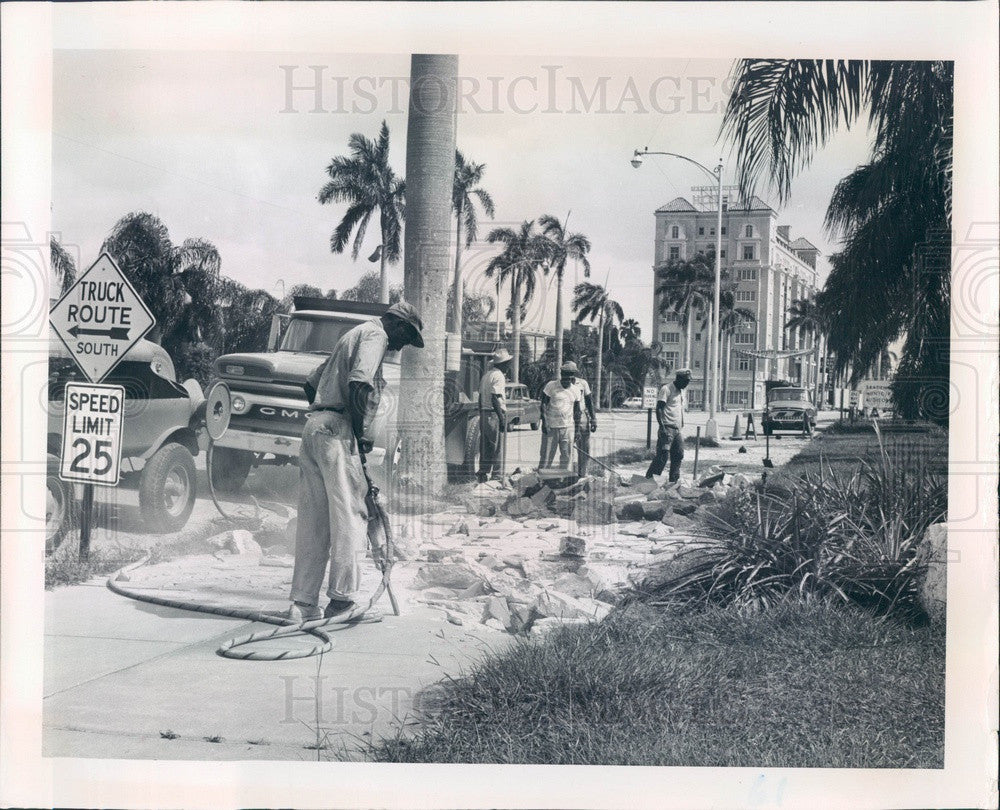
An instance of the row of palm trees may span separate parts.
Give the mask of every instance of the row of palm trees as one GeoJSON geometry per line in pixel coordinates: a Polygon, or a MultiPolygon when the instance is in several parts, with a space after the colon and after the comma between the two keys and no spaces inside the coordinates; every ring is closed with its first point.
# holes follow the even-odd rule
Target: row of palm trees
{"type": "MultiPolygon", "coordinates": [[[[405,215],[405,180],[397,175],[389,163],[390,134],[387,124],[383,121],[376,140],[355,132],[348,140],[348,155],[333,158],[326,171],[329,178],[318,194],[319,203],[345,203],[348,208],[330,238],[331,251],[342,254],[350,244],[352,259],[357,259],[369,226],[377,215],[381,242],[368,260],[380,262],[381,301],[389,301],[387,266],[399,261],[402,251],[402,228],[405,215]]],[[[573,259],[589,277],[590,265],[587,257],[592,245],[585,235],[568,231],[569,213],[564,220],[547,213],[536,220],[524,221],[519,228],[495,228],[487,235],[487,242],[502,246],[502,252],[489,261],[485,275],[510,286],[514,381],[518,378],[522,311],[535,294],[541,275],[556,274],[556,363],[561,365],[563,353],[563,281],[568,262],[573,259]]],[[[461,335],[464,291],[461,270],[462,252],[478,238],[479,210],[492,220],[496,207],[490,193],[481,186],[486,166],[466,158],[461,151],[456,151],[452,205],[456,226],[455,265],[449,326],[461,335]]]]}

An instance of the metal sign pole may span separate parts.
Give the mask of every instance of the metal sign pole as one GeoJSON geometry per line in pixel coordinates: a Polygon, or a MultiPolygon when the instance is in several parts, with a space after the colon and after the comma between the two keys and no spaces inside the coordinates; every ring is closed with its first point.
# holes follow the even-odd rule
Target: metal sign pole
{"type": "Polygon", "coordinates": [[[647,409],[647,426],[646,447],[648,450],[651,446],[652,425],[652,421],[653,409],[647,409]]]}
{"type": "Polygon", "coordinates": [[[78,557],[80,562],[87,562],[89,558],[91,534],[93,517],[94,493],[94,486],[91,484],[84,484],[81,511],[79,554],[78,557]]]}

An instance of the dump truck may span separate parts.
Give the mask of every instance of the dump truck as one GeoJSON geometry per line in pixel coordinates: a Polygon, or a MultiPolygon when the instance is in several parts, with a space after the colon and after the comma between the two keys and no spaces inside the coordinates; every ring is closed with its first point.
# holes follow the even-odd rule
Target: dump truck
{"type": "MultiPolygon", "coordinates": [[[[266,352],[225,354],[216,359],[206,401],[206,426],[212,441],[210,473],[213,488],[222,494],[239,492],[252,469],[262,465],[296,464],[309,406],[304,387],[309,374],[326,360],[341,336],[359,323],[383,315],[388,305],[309,297],[295,297],[291,313],[274,315],[266,352]]],[[[450,481],[464,480],[473,475],[479,454],[479,382],[496,344],[482,341],[466,341],[459,349],[455,336],[449,335],[445,389],[445,424],[446,458],[450,481]]],[[[371,469],[384,484],[391,481],[399,456],[399,439],[395,420],[400,378],[400,353],[387,353],[382,370],[387,383],[373,428],[375,447],[371,454],[371,469]]]]}

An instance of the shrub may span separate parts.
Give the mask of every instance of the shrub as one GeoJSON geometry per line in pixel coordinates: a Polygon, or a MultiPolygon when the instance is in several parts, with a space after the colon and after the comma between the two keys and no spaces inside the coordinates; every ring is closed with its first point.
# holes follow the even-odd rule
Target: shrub
{"type": "Polygon", "coordinates": [[[947,509],[947,478],[932,470],[930,458],[918,446],[901,444],[888,451],[878,430],[878,457],[863,461],[851,472],[824,471],[736,492],[708,514],[708,536],[698,546],[687,546],[638,588],[640,598],[677,602],[710,603],[752,608],[768,607],[790,598],[829,597],[876,607],[882,611],[910,614],[916,610],[916,588],[922,572],[914,554],[927,526],[944,519],[947,509]]]}

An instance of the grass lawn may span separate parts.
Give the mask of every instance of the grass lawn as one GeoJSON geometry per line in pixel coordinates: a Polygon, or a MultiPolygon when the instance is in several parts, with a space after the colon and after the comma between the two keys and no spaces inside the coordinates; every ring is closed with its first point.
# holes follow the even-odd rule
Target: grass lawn
{"type": "Polygon", "coordinates": [[[635,603],[595,625],[560,628],[542,642],[526,640],[506,654],[482,661],[467,677],[446,683],[434,712],[414,736],[380,742],[369,753],[377,761],[413,762],[658,765],[681,766],[943,768],[944,716],[944,631],[881,619],[849,606],[791,604],[747,616],[716,608],[689,614],[666,613],[635,603]]]}

